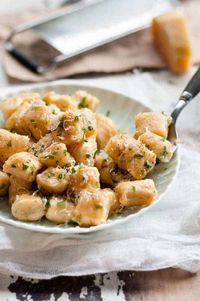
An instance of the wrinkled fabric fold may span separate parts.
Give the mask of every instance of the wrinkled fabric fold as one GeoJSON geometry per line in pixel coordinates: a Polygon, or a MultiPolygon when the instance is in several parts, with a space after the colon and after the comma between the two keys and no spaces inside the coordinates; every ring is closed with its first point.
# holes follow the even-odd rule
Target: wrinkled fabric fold
{"type": "MultiPolygon", "coordinates": [[[[39,82],[47,80],[52,80],[86,74],[92,73],[105,73],[105,74],[129,71],[133,70],[134,68],[161,69],[167,66],[154,45],[151,31],[149,28],[128,36],[112,43],[100,47],[95,50],[80,56],[61,65],[52,72],[51,71],[43,75],[39,75],[32,72],[17,61],[5,51],[3,53],[3,61],[6,73],[10,79],[28,82],[39,82]]],[[[1,14],[0,31],[0,51],[4,42],[10,31],[10,30],[18,25],[35,20],[38,18],[51,14],[54,10],[42,9],[39,10],[33,9],[10,15],[1,14]]],[[[181,2],[181,7],[188,21],[192,44],[193,52],[193,64],[199,64],[200,60],[199,43],[200,39],[199,20],[200,2],[195,0],[181,2]]],[[[47,58],[46,53],[53,59],[57,53],[54,49],[45,45],[43,41],[37,38],[34,33],[29,31],[25,36],[20,34],[17,38],[18,44],[18,48],[30,58],[37,57],[36,61],[40,60],[45,61],[47,58]],[[36,48],[37,52],[35,53],[36,48]]]]}

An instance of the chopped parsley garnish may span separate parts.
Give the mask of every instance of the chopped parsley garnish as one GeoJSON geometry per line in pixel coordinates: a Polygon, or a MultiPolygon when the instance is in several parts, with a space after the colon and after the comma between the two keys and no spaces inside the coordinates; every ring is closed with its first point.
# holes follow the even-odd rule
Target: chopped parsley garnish
{"type": "Polygon", "coordinates": [[[147,169],[150,169],[152,166],[152,164],[147,160],[144,165],[147,169]]]}
{"type": "Polygon", "coordinates": [[[80,116],[76,115],[78,116],[75,116],[74,120],[77,121],[79,121],[80,116]]]}
{"type": "Polygon", "coordinates": [[[7,144],[8,147],[11,147],[12,145],[12,141],[10,140],[7,144]]]}
{"type": "Polygon", "coordinates": [[[80,108],[84,108],[88,107],[87,100],[87,98],[85,97],[83,97],[80,102],[78,106],[79,110],[80,108]]]}
{"type": "Polygon", "coordinates": [[[110,115],[111,111],[109,110],[107,110],[106,115],[108,118],[110,115]]]}
{"type": "Polygon", "coordinates": [[[50,159],[54,159],[55,157],[55,153],[50,153],[43,158],[47,160],[50,159]]]}
{"type": "Polygon", "coordinates": [[[70,167],[72,165],[70,163],[66,163],[63,167],[64,169],[65,167],[65,169],[70,167]]]}
{"type": "Polygon", "coordinates": [[[30,167],[30,163],[23,163],[22,165],[22,169],[25,170],[26,170],[30,167]]]}
{"type": "Polygon", "coordinates": [[[88,130],[91,131],[93,131],[93,127],[92,126],[88,126],[88,130]]]}
{"type": "Polygon", "coordinates": [[[63,150],[64,155],[68,154],[67,153],[67,150],[65,150],[67,149],[63,150]]]}
{"type": "Polygon", "coordinates": [[[75,168],[73,167],[72,166],[69,170],[70,173],[73,174],[76,172],[75,168]]]}
{"type": "Polygon", "coordinates": [[[32,147],[33,154],[36,156],[37,156],[38,152],[35,147],[32,147]]]}
{"type": "Polygon", "coordinates": [[[102,209],[104,207],[100,204],[96,204],[95,207],[95,209],[102,209]]]}
{"type": "Polygon", "coordinates": [[[65,173],[61,173],[58,175],[58,179],[64,179],[65,177],[65,173]]]}
{"type": "Polygon", "coordinates": [[[86,139],[86,135],[87,129],[86,128],[82,128],[83,133],[82,142],[82,143],[87,142],[89,141],[86,139]]]}
{"type": "Polygon", "coordinates": [[[58,202],[57,201],[57,206],[64,206],[65,205],[65,201],[63,200],[58,202]]]}
{"type": "Polygon", "coordinates": [[[99,188],[100,188],[100,183],[98,182],[96,182],[96,187],[99,188]]]}
{"type": "Polygon", "coordinates": [[[164,145],[163,150],[162,154],[161,154],[164,159],[167,155],[168,154],[166,146],[165,147],[164,145]]]}
{"type": "Polygon", "coordinates": [[[132,191],[135,192],[136,192],[136,190],[135,186],[132,186],[132,191]]]}

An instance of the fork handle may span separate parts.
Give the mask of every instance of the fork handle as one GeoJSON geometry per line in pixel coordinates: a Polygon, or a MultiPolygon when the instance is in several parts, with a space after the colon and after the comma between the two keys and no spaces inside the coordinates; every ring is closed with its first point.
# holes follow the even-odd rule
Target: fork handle
{"type": "Polygon", "coordinates": [[[200,92],[200,66],[194,75],[191,79],[182,93],[177,104],[176,105],[172,113],[171,112],[171,116],[173,119],[174,123],[176,123],[176,121],[179,115],[185,106],[200,92]]]}

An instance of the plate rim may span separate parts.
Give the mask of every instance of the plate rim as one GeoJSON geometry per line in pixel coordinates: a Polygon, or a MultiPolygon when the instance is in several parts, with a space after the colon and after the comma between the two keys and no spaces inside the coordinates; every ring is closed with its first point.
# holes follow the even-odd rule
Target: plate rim
{"type": "MultiPolygon", "coordinates": [[[[170,182],[167,186],[164,192],[160,194],[154,202],[148,206],[142,208],[138,211],[127,216],[121,219],[116,219],[113,221],[108,220],[107,223],[89,227],[67,227],[55,225],[55,227],[50,227],[42,225],[25,222],[0,216],[0,221],[6,224],[20,229],[27,230],[34,232],[46,233],[51,234],[81,235],[86,234],[91,234],[98,231],[105,231],[115,226],[121,225],[127,222],[129,222],[134,218],[144,213],[151,208],[160,202],[161,200],[167,193],[173,184],[177,176],[179,170],[180,164],[180,158],[179,149],[177,146],[176,155],[176,164],[174,176],[170,182]]],[[[71,86],[82,86],[86,88],[92,88],[111,93],[116,94],[121,97],[126,98],[130,101],[132,101],[138,105],[142,105],[146,109],[149,111],[153,111],[150,107],[142,102],[130,96],[112,89],[102,87],[92,83],[90,84],[85,83],[78,80],[68,80],[45,81],[47,82],[27,84],[11,87],[6,87],[3,92],[0,93],[0,98],[7,97],[17,92],[24,91],[28,91],[34,89],[39,89],[47,87],[64,86],[62,85],[71,86]]]]}

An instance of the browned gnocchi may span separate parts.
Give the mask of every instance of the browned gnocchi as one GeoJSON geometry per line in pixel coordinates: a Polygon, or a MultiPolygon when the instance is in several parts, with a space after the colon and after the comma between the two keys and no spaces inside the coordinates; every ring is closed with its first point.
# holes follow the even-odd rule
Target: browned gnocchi
{"type": "Polygon", "coordinates": [[[153,202],[158,194],[153,179],[145,179],[159,161],[163,164],[169,162],[173,156],[172,146],[167,139],[171,118],[165,114],[152,112],[140,113],[135,117],[136,132],[121,134],[112,120],[106,115],[95,112],[100,102],[98,98],[81,89],[71,94],[59,94],[53,91],[47,92],[45,96],[33,92],[21,93],[3,100],[0,104],[0,108],[4,117],[4,124],[0,132],[0,197],[7,197],[13,217],[18,220],[29,222],[45,219],[55,224],[71,224],[83,227],[96,226],[106,222],[114,215],[119,214],[127,207],[140,207],[147,206],[153,202]]]}
{"type": "Polygon", "coordinates": [[[47,211],[45,215],[48,220],[54,223],[59,224],[64,224],[71,221],[72,220],[75,207],[76,206],[65,197],[61,196],[52,196],[47,204],[47,211]]]}
{"type": "Polygon", "coordinates": [[[80,143],[74,144],[68,147],[69,149],[69,151],[75,159],[77,163],[81,164],[82,163],[85,165],[90,166],[94,166],[94,159],[95,153],[97,150],[97,145],[96,138],[94,135],[90,137],[83,143],[80,143]]]}
{"type": "Polygon", "coordinates": [[[12,204],[11,211],[13,215],[13,216],[19,220],[26,221],[35,221],[39,220],[44,216],[45,212],[45,207],[41,197],[36,195],[23,194],[21,195],[17,195],[16,198],[15,202],[12,204]]]}
{"type": "Polygon", "coordinates": [[[73,97],[78,103],[78,108],[80,109],[84,108],[88,108],[93,111],[95,111],[97,108],[99,104],[99,99],[96,97],[90,94],[83,90],[77,90],[73,96],[73,97]]]}
{"type": "Polygon", "coordinates": [[[8,192],[9,187],[10,183],[10,180],[8,174],[4,173],[6,172],[0,171],[0,196],[3,196],[7,194],[8,192]]]}
{"type": "Polygon", "coordinates": [[[141,179],[145,178],[150,171],[154,168],[156,161],[156,155],[143,144],[136,140],[128,134],[121,134],[115,136],[111,138],[106,146],[105,150],[121,169],[127,171],[136,179],[141,179]]]}
{"type": "Polygon", "coordinates": [[[12,205],[16,199],[17,194],[18,195],[24,194],[28,195],[27,194],[31,195],[33,193],[32,188],[32,183],[14,175],[11,175],[10,178],[9,194],[9,204],[12,205]]]}
{"type": "Polygon", "coordinates": [[[57,94],[53,91],[50,91],[48,94],[43,97],[43,99],[48,105],[52,104],[56,106],[62,111],[64,112],[70,109],[73,110],[77,109],[78,108],[78,104],[77,103],[71,96],[67,95],[61,95],[57,94]]]}
{"type": "Polygon", "coordinates": [[[33,182],[35,179],[38,172],[41,168],[42,166],[37,157],[27,152],[19,152],[9,157],[7,161],[4,163],[3,167],[3,171],[9,174],[14,175],[20,178],[29,182],[33,182]]]}
{"type": "Polygon", "coordinates": [[[128,206],[126,207],[135,206],[144,206],[148,205],[153,202],[157,194],[157,193],[153,180],[149,179],[145,179],[145,180],[136,181],[122,182],[118,184],[115,188],[116,195],[119,202],[122,206],[128,206]]]}
{"type": "Polygon", "coordinates": [[[41,153],[39,154],[38,158],[40,162],[46,166],[51,167],[61,166],[62,167],[69,167],[75,165],[75,160],[68,151],[66,145],[62,143],[53,143],[41,153]]]}
{"type": "Polygon", "coordinates": [[[0,129],[0,164],[2,164],[12,155],[19,152],[27,151],[29,147],[29,143],[30,139],[28,136],[20,135],[8,131],[3,129],[0,129]]]}
{"type": "Polygon", "coordinates": [[[64,137],[64,141],[67,145],[87,142],[87,139],[92,136],[97,134],[96,133],[96,123],[95,114],[90,110],[86,108],[85,108],[81,110],[74,110],[76,111],[69,110],[65,112],[63,119],[64,137]]]}
{"type": "Polygon", "coordinates": [[[158,135],[148,131],[144,132],[139,138],[139,141],[144,144],[151,150],[154,152],[157,158],[158,159],[162,162],[169,162],[171,159],[173,154],[172,145],[168,140],[158,135]]]}
{"type": "Polygon", "coordinates": [[[69,176],[66,171],[67,170],[57,167],[49,167],[41,173],[37,175],[36,181],[39,189],[43,192],[48,194],[49,193],[56,194],[60,194],[64,193],[67,187],[69,180],[69,176]]]}
{"type": "Polygon", "coordinates": [[[96,138],[99,150],[100,149],[105,149],[106,145],[111,137],[117,134],[117,130],[112,120],[108,117],[102,114],[96,114],[97,132],[97,136],[96,138]]]}
{"type": "Polygon", "coordinates": [[[137,138],[148,130],[151,132],[156,134],[166,139],[168,135],[169,124],[170,125],[172,121],[171,117],[164,113],[154,112],[143,112],[145,113],[140,113],[135,117],[135,121],[136,129],[135,138],[137,138]]]}
{"type": "Polygon", "coordinates": [[[113,195],[108,193],[108,191],[102,190],[97,190],[93,192],[83,191],[82,192],[79,198],[78,203],[74,211],[73,220],[79,224],[81,226],[95,226],[99,224],[106,223],[110,210],[113,205],[113,195]]]}

